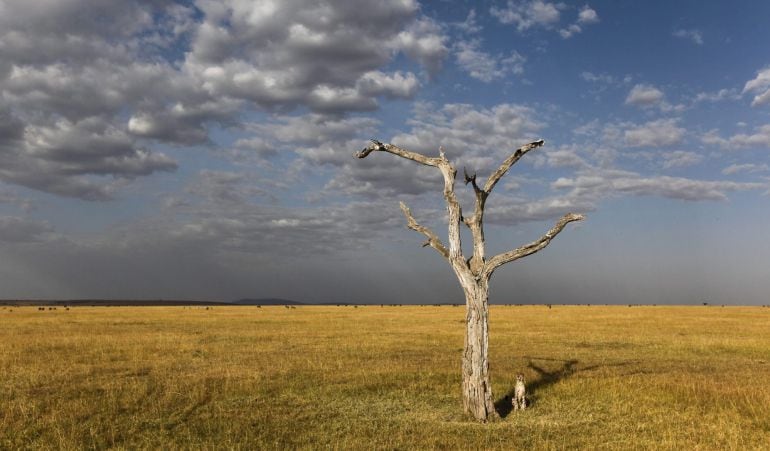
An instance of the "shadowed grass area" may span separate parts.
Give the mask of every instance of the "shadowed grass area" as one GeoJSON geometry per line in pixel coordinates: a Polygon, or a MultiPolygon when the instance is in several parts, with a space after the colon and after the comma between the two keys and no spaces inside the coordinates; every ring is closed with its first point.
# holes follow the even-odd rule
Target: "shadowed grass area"
{"type": "Polygon", "coordinates": [[[0,309],[0,449],[174,448],[249,449],[335,448],[350,449],[516,448],[561,449],[770,449],[770,309],[757,307],[671,307],[491,306],[490,363],[493,387],[502,420],[480,425],[463,416],[460,395],[460,370],[465,310],[461,307],[279,307],[217,307],[213,309],[173,307],[84,307],[42,312],[33,307],[0,309]],[[512,412],[505,396],[512,392],[518,371],[525,374],[532,408],[512,412]]]}

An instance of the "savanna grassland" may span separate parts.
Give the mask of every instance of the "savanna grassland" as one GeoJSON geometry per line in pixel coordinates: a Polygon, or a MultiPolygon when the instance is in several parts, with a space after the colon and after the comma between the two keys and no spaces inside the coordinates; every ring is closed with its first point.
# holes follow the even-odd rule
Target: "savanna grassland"
{"type": "Polygon", "coordinates": [[[463,416],[460,395],[460,362],[464,329],[464,307],[252,307],[81,307],[40,311],[35,307],[0,308],[0,449],[292,449],[299,448],[386,449],[770,449],[770,308],[750,307],[491,306],[490,366],[495,397],[502,399],[513,387],[517,371],[526,374],[532,407],[523,412],[511,412],[501,400],[502,420],[480,425],[463,416]]]}

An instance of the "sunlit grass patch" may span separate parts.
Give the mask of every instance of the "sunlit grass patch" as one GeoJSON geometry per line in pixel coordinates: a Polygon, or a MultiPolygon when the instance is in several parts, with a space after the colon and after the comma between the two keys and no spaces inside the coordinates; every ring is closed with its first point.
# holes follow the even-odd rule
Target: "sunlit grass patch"
{"type": "Polygon", "coordinates": [[[493,387],[503,419],[480,425],[463,416],[460,394],[460,365],[464,328],[464,308],[447,307],[331,307],[282,307],[180,308],[79,308],[39,311],[32,307],[0,312],[0,370],[4,376],[0,391],[0,449],[195,448],[275,449],[300,448],[387,449],[480,448],[594,449],[770,449],[770,310],[761,308],[544,306],[491,308],[490,361],[493,387]],[[512,390],[517,371],[527,377],[531,407],[524,412],[506,411],[504,396],[512,390]]]}

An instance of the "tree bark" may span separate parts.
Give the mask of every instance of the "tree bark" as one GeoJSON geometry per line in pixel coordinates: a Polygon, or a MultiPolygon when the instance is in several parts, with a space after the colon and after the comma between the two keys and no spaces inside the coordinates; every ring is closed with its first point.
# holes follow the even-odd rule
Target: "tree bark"
{"type": "Polygon", "coordinates": [[[488,287],[486,283],[477,283],[473,290],[465,290],[466,300],[466,331],[464,349],[462,360],[462,390],[464,411],[480,421],[486,421],[490,418],[497,418],[498,414],[495,410],[491,384],[489,375],[488,342],[489,333],[488,326],[488,287]]]}

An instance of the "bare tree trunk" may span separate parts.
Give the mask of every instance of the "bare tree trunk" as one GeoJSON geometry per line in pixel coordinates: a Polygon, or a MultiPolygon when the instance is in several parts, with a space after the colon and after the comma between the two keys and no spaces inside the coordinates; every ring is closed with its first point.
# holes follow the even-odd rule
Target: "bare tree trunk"
{"type": "Polygon", "coordinates": [[[447,210],[448,234],[448,248],[433,231],[417,222],[408,207],[402,202],[401,209],[406,217],[409,228],[424,235],[428,239],[422,246],[430,246],[446,259],[454,271],[463,289],[466,300],[466,334],[462,365],[463,402],[465,411],[481,422],[498,416],[494,406],[489,374],[488,345],[488,282],[497,267],[532,254],[546,247],[556,235],[560,233],[568,223],[585,219],[582,215],[570,213],[565,215],[541,238],[531,243],[487,259],[485,253],[483,218],[486,200],[502,176],[526,153],[544,144],[543,140],[532,142],[521,147],[511,154],[487,180],[483,188],[477,184],[475,174],[471,176],[465,173],[465,184],[471,183],[476,199],[474,212],[471,216],[465,217],[454,191],[456,170],[440,147],[438,157],[430,157],[404,149],[394,145],[372,140],[372,144],[355,155],[359,158],[364,158],[375,151],[387,152],[412,161],[439,169],[444,179],[444,194],[447,210]],[[465,224],[471,232],[473,239],[473,255],[466,261],[462,251],[460,229],[461,224],[465,224]]]}
{"type": "Polygon", "coordinates": [[[464,349],[462,360],[462,389],[464,410],[478,420],[487,421],[490,417],[497,419],[498,415],[495,409],[489,375],[488,344],[489,340],[488,319],[488,287],[486,283],[478,283],[473,291],[466,290],[466,331],[464,349]]]}

